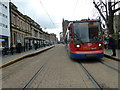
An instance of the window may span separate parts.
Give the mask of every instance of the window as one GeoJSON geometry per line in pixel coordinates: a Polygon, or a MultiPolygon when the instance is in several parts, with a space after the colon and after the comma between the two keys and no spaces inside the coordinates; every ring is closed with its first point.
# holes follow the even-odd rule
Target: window
{"type": "Polygon", "coordinates": [[[0,3],[0,7],[2,5],[1,1],[0,3]]]}
{"type": "Polygon", "coordinates": [[[2,4],[4,8],[4,6],[6,5],[2,4]]]}
{"type": "Polygon", "coordinates": [[[2,23],[0,23],[0,26],[2,26],[2,23]]]}
{"type": "Polygon", "coordinates": [[[20,21],[19,17],[17,17],[17,26],[19,26],[19,23],[20,21]]]}
{"type": "Polygon", "coordinates": [[[0,26],[3,26],[4,28],[8,28],[8,25],[7,25],[0,23],[0,26]]]}
{"type": "Polygon", "coordinates": [[[2,5],[6,10],[7,8],[8,7],[3,4],[1,2],[0,6],[2,4],[2,5]]]}
{"type": "Polygon", "coordinates": [[[2,16],[2,13],[0,11],[0,16],[2,16]]]}
{"type": "Polygon", "coordinates": [[[5,9],[7,9],[7,6],[5,6],[5,9]]]}
{"type": "Polygon", "coordinates": [[[6,18],[7,18],[7,15],[3,14],[3,17],[6,18]]]}
{"type": "Polygon", "coordinates": [[[6,27],[7,28],[8,28],[7,24],[6,27]]]}
{"type": "Polygon", "coordinates": [[[16,24],[16,19],[14,14],[12,19],[14,20],[12,20],[14,25],[16,24]]]}
{"type": "Polygon", "coordinates": [[[5,24],[3,24],[3,27],[5,27],[5,24]]]}
{"type": "Polygon", "coordinates": [[[5,14],[3,14],[3,17],[5,17],[5,14]]]}

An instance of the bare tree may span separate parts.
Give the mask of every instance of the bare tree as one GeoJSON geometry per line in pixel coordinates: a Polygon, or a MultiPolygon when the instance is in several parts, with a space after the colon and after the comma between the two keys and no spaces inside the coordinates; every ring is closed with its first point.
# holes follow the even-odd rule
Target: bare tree
{"type": "Polygon", "coordinates": [[[115,9],[116,6],[116,4],[117,6],[119,2],[120,4],[120,1],[115,2],[111,2],[111,0],[108,1],[108,2],[105,0],[105,2],[104,2],[101,0],[98,1],[100,2],[95,2],[95,0],[93,0],[93,5],[94,3],[95,7],[98,11],[101,16],[105,22],[110,33],[113,34],[114,32],[113,23],[114,19],[113,21],[114,17],[114,15],[119,9],[120,11],[120,7],[116,8],[115,9]],[[104,8],[104,12],[103,9],[102,8],[104,8]],[[104,15],[104,13],[105,13],[105,14],[104,15]]]}

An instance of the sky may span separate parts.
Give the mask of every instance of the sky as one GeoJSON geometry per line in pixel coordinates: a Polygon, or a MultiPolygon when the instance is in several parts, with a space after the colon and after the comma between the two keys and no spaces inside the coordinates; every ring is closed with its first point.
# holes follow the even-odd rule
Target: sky
{"type": "Polygon", "coordinates": [[[64,20],[78,20],[90,18],[93,19],[97,18],[98,14],[97,10],[95,9],[93,4],[92,1],[94,0],[11,0],[18,8],[18,10],[24,14],[29,16],[30,17],[39,24],[40,24],[40,25],[43,29],[45,31],[49,33],[53,33],[57,34],[58,39],[59,37],[59,33],[62,32],[62,21],[64,17],[64,20]]]}

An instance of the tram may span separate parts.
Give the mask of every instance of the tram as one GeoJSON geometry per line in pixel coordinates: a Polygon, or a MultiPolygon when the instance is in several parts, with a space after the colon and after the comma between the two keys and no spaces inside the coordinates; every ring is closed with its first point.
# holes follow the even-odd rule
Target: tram
{"type": "Polygon", "coordinates": [[[104,52],[103,47],[104,47],[103,42],[103,34],[102,36],[103,32],[102,34],[101,24],[100,20],[90,20],[84,19],[80,21],[74,21],[69,23],[65,36],[65,41],[67,49],[68,52],[70,57],[74,59],[80,59],[95,58],[102,58],[104,56],[104,52]]]}

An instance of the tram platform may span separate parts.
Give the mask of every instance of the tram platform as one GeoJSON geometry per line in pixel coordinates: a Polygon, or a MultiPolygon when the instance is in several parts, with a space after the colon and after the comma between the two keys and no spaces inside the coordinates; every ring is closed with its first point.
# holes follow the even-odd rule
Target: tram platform
{"type": "Polygon", "coordinates": [[[0,65],[0,67],[4,66],[4,65],[18,60],[19,59],[25,58],[26,57],[31,56],[44,51],[50,48],[54,47],[54,45],[50,46],[44,47],[43,48],[39,48],[36,50],[34,49],[26,51],[27,52],[16,53],[12,55],[10,54],[3,56],[2,57],[2,63],[1,61],[2,65],[0,65]]]}
{"type": "Polygon", "coordinates": [[[104,49],[104,53],[106,57],[107,56],[111,58],[120,60],[120,49],[116,49],[116,56],[112,56],[112,50],[110,49],[104,49]]]}

